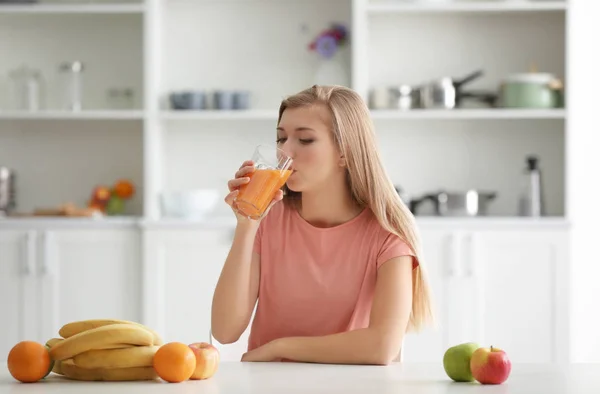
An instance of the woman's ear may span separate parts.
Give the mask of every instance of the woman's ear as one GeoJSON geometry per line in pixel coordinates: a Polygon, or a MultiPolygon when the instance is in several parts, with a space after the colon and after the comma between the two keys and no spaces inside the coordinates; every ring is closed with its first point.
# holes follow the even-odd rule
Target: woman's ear
{"type": "Polygon", "coordinates": [[[339,160],[338,162],[340,167],[346,167],[346,158],[345,160],[344,156],[340,156],[339,160]]]}

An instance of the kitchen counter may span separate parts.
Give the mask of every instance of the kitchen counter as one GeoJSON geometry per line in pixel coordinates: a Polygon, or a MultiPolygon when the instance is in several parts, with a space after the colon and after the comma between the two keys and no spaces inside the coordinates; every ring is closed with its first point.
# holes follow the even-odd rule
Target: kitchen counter
{"type": "MultiPolygon", "coordinates": [[[[174,229],[178,230],[213,229],[234,229],[236,224],[234,216],[220,216],[208,218],[204,220],[189,220],[173,218],[167,218],[155,220],[129,216],[130,217],[78,218],[54,217],[0,218],[0,229],[75,229],[130,228],[141,228],[149,230],[163,230],[174,229]]],[[[551,230],[556,229],[568,229],[570,225],[568,218],[554,217],[531,218],[513,217],[475,217],[471,218],[451,217],[439,217],[417,216],[416,221],[418,227],[430,229],[454,229],[459,228],[467,230],[503,230],[508,229],[512,230],[545,229],[551,230]]]]}
{"type": "Polygon", "coordinates": [[[555,365],[513,365],[511,376],[504,384],[484,386],[477,383],[456,383],[449,380],[445,375],[441,364],[396,364],[389,366],[353,366],[283,363],[222,363],[216,375],[206,381],[188,381],[172,385],[162,381],[138,382],[77,382],[52,374],[43,382],[32,384],[22,384],[11,378],[5,364],[0,371],[0,394],[31,393],[41,394],[48,393],[124,393],[139,394],[166,393],[237,394],[246,393],[268,394],[365,393],[447,394],[452,393],[552,394],[583,393],[600,393],[600,365],[575,364],[563,366],[555,365]]]}

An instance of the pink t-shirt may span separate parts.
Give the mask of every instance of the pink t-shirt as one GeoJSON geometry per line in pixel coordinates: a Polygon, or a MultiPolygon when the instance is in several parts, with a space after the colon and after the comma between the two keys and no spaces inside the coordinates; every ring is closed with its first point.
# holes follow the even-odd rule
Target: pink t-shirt
{"type": "MultiPolygon", "coordinates": [[[[275,204],[261,223],[255,239],[254,251],[261,255],[258,303],[251,329],[248,346],[249,351],[278,338],[293,336],[320,336],[367,327],[375,288],[377,269],[391,258],[406,255],[414,256],[407,244],[398,237],[384,230],[370,209],[366,209],[353,219],[343,224],[329,228],[314,227],[302,218],[296,210],[282,202],[275,204]]],[[[413,267],[418,263],[414,260],[413,267]]]]}

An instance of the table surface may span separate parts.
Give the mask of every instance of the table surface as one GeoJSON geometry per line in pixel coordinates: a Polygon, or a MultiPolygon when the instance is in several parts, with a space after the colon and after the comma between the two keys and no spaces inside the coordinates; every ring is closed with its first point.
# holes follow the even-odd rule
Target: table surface
{"type": "Polygon", "coordinates": [[[293,363],[256,363],[224,362],[212,378],[202,381],[188,381],[180,383],[167,383],[163,381],[117,382],[81,382],[68,380],[58,375],[52,374],[42,381],[31,384],[24,384],[16,381],[11,377],[5,363],[0,370],[0,394],[17,393],[82,393],[123,393],[139,394],[166,393],[238,394],[243,393],[278,394],[309,393],[347,394],[356,393],[400,393],[421,394],[476,393],[535,394],[600,393],[600,364],[538,365],[514,365],[509,379],[501,385],[482,385],[478,383],[458,383],[450,381],[439,364],[395,364],[388,366],[358,366],[293,363]]]}

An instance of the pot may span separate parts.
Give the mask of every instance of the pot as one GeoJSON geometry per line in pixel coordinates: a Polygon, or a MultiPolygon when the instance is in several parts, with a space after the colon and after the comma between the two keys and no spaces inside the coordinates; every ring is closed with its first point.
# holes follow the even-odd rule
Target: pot
{"type": "Polygon", "coordinates": [[[414,199],[410,201],[410,210],[417,216],[419,207],[424,201],[432,201],[434,205],[436,216],[457,216],[461,217],[468,216],[483,216],[487,215],[489,205],[497,196],[497,192],[483,192],[475,190],[469,190],[464,192],[451,192],[441,191],[437,193],[427,194],[418,199],[414,199]]]}
{"type": "Polygon", "coordinates": [[[7,215],[13,212],[16,208],[16,188],[15,183],[16,175],[14,171],[8,167],[0,166],[0,215],[2,216],[7,215]]]}
{"type": "Polygon", "coordinates": [[[461,97],[461,90],[464,85],[482,76],[484,71],[478,70],[468,75],[461,80],[456,80],[451,77],[443,77],[425,84],[421,89],[420,98],[421,105],[423,108],[434,109],[452,109],[457,107],[461,97]]]}
{"type": "Polygon", "coordinates": [[[562,82],[552,74],[546,73],[524,73],[509,76],[503,80],[500,86],[500,98],[501,106],[508,108],[556,108],[562,106],[562,82]]]}
{"type": "Polygon", "coordinates": [[[389,108],[396,109],[405,110],[419,108],[421,104],[421,88],[418,86],[414,86],[403,84],[398,86],[390,87],[388,91],[389,95],[389,108]]]}

